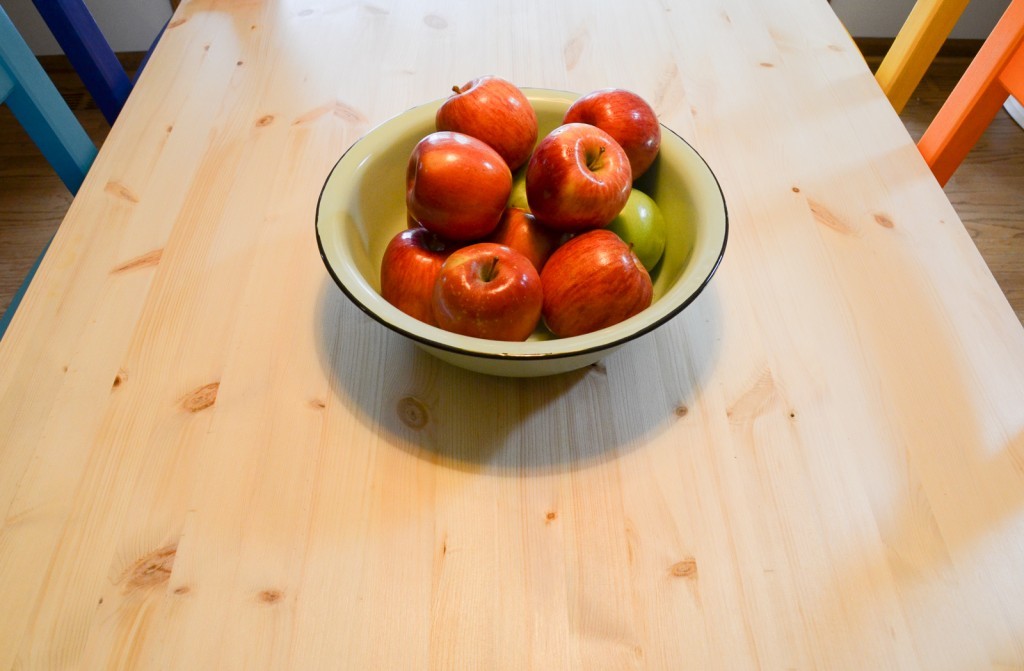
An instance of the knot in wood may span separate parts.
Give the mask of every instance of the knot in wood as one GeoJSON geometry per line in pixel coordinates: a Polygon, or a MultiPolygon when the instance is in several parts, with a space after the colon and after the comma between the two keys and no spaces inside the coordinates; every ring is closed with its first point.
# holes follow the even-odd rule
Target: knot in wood
{"type": "Polygon", "coordinates": [[[189,393],[182,401],[183,408],[188,412],[195,413],[213,406],[216,400],[219,389],[219,382],[214,382],[198,388],[189,393]]]}
{"type": "Polygon", "coordinates": [[[271,604],[278,602],[283,598],[283,592],[276,589],[268,589],[260,592],[258,596],[259,600],[264,603],[271,604]]]}
{"type": "Polygon", "coordinates": [[[155,550],[140,558],[124,575],[122,579],[126,591],[130,591],[153,587],[166,583],[170,577],[176,555],[177,545],[174,544],[155,550]]]}
{"type": "Polygon", "coordinates": [[[411,428],[418,430],[424,428],[429,421],[429,413],[426,406],[419,400],[411,396],[402,398],[398,403],[397,410],[399,417],[404,424],[411,428]]]}
{"type": "Polygon", "coordinates": [[[696,577],[697,571],[697,566],[696,561],[693,557],[688,557],[676,563],[669,569],[672,576],[677,577],[691,578],[696,577]]]}

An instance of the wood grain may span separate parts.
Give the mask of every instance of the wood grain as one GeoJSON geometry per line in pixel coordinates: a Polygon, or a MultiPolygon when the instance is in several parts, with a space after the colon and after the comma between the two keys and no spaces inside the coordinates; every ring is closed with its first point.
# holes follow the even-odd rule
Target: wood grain
{"type": "Polygon", "coordinates": [[[1019,189],[960,179],[977,216],[968,226],[929,173],[848,36],[825,3],[708,0],[686,3],[377,2],[296,4],[195,0],[182,4],[60,230],[0,349],[0,668],[549,669],[1016,668],[1024,665],[1024,332],[976,245],[1019,246],[1019,189]],[[319,187],[339,155],[374,124],[486,71],[526,85],[584,91],[621,84],[654,101],[661,119],[705,155],[721,182],[730,211],[730,246],[714,282],[680,316],[590,368],[548,379],[494,379],[444,365],[364,316],[333,285],[317,255],[312,224],[319,187]]]}
{"type": "MultiPolygon", "coordinates": [[[[1024,134],[1007,114],[1000,114],[944,190],[1020,320],[1024,323],[1024,203],[1017,194],[1024,178],[1024,134]]],[[[6,108],[0,108],[0,227],[0,310],[5,309],[28,271],[65,216],[72,198],[31,144],[6,108]]],[[[964,55],[940,57],[934,62],[901,117],[916,142],[966,68],[975,43],[959,46],[964,55]]],[[[43,62],[95,142],[101,144],[109,129],[62,57],[44,57],[43,62]]],[[[129,69],[138,62],[139,54],[126,56],[125,63],[129,69]]],[[[877,67],[879,57],[868,57],[869,66],[877,67]]],[[[662,97],[669,83],[662,84],[662,97]]],[[[261,123],[269,123],[270,114],[261,123]]]]}

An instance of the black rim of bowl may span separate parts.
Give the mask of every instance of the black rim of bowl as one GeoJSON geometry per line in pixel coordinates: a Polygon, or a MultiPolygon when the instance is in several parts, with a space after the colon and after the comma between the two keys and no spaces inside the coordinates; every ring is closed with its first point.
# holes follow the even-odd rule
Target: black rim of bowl
{"type": "MultiPolygon", "coordinates": [[[[662,123],[662,129],[672,134],[685,144],[704,164],[715,183],[722,204],[724,219],[724,232],[721,247],[711,269],[694,291],[669,312],[660,318],[629,334],[603,344],[566,352],[544,353],[522,353],[482,352],[446,344],[403,329],[389,322],[361,302],[339,278],[326,255],[319,227],[321,204],[331,175],[348,154],[368,136],[377,130],[379,125],[355,141],[341,156],[328,173],[318,197],[315,220],[316,237],[320,256],[331,277],[347,298],[364,313],[390,330],[426,346],[464,356],[486,359],[513,361],[531,361],[550,360],[581,356],[619,347],[650,332],[675,317],[698,297],[711,281],[723,259],[729,236],[729,217],[727,205],[721,185],[716,175],[702,155],[687,140],[662,123]]],[[[481,342],[496,342],[482,339],[481,342]]]]}

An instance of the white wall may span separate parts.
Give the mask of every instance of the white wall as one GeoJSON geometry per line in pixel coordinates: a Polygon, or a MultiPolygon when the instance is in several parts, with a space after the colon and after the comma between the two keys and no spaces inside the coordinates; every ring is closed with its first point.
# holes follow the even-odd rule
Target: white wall
{"type": "MultiPolygon", "coordinates": [[[[859,37],[893,37],[902,25],[914,4],[915,0],[832,0],[831,6],[852,36],[859,37]]],[[[949,37],[959,39],[985,39],[1009,4],[1010,0],[972,0],[949,37]]]]}
{"type": "MultiPolygon", "coordinates": [[[[114,51],[147,51],[171,14],[171,6],[168,0],[84,0],[114,51]]],[[[29,45],[37,55],[60,54],[61,50],[37,12],[31,0],[2,0],[2,6],[29,45]]]]}

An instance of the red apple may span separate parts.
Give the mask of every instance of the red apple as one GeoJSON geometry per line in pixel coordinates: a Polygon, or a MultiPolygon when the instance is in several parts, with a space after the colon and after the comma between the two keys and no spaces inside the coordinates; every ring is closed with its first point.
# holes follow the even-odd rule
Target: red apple
{"type": "Polygon", "coordinates": [[[539,224],[534,216],[524,209],[509,206],[505,211],[495,231],[488,237],[488,241],[507,246],[520,253],[530,260],[535,268],[539,272],[559,243],[560,234],[539,224]]]}
{"type": "Polygon", "coordinates": [[[588,94],[575,101],[566,112],[562,123],[584,123],[593,125],[605,131],[617,141],[629,158],[634,181],[646,172],[656,157],[660,147],[661,137],[660,124],[654,111],[648,103],[639,95],[623,89],[602,89],[588,94]]]}
{"type": "Polygon", "coordinates": [[[387,245],[381,263],[381,295],[394,306],[413,317],[432,325],[437,325],[433,314],[432,299],[434,285],[443,263],[455,246],[424,228],[418,226],[399,232],[387,245]]]}
{"type": "Polygon", "coordinates": [[[406,199],[408,214],[427,229],[447,239],[463,241],[482,238],[494,230],[500,220],[511,191],[512,181],[511,172],[503,159],[489,146],[480,140],[460,133],[450,132],[435,132],[422,139],[413,150],[408,164],[406,178],[406,199]]]}
{"type": "Polygon", "coordinates": [[[539,143],[528,164],[526,174],[526,191],[530,211],[544,224],[562,232],[574,232],[606,226],[624,207],[631,189],[632,175],[627,156],[622,149],[610,135],[594,126],[573,122],[556,128],[539,143]]]}
{"type": "Polygon", "coordinates": [[[531,154],[538,135],[537,117],[527,98],[517,86],[497,76],[484,76],[472,80],[462,86],[453,87],[454,95],[448,98],[437,111],[435,121],[437,131],[455,131],[472,136],[488,144],[500,154],[513,171],[525,163],[531,154]]]}
{"type": "Polygon", "coordinates": [[[452,253],[444,263],[434,286],[433,309],[437,324],[444,329],[464,335],[503,341],[523,341],[533,332],[540,319],[543,295],[540,277],[530,261],[521,254],[506,246],[485,242],[466,246],[452,253]]]}
{"type": "Polygon", "coordinates": [[[651,304],[653,293],[652,281],[647,271],[628,245],[614,233],[604,228],[580,234],[559,247],[551,256],[541,274],[544,295],[542,313],[546,325],[557,337],[568,337],[592,332],[618,323],[644,310],[651,304]]]}

